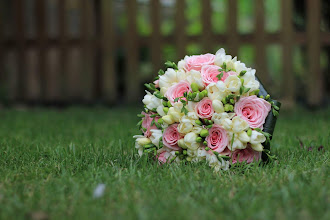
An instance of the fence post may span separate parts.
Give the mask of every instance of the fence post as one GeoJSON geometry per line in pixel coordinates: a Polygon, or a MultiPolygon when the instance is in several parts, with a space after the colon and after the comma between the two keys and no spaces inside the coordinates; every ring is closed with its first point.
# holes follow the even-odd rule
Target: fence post
{"type": "Polygon", "coordinates": [[[176,21],[175,31],[173,35],[174,35],[176,39],[175,46],[176,44],[177,54],[177,62],[179,59],[183,59],[186,54],[186,42],[185,19],[184,11],[185,5],[185,1],[183,0],[177,0],[176,3],[175,21],[176,21]]]}
{"type": "Polygon", "coordinates": [[[229,6],[228,18],[228,23],[227,27],[228,33],[227,37],[228,41],[228,47],[229,49],[228,54],[232,54],[233,56],[237,56],[238,54],[239,46],[239,42],[237,30],[237,0],[229,0],[228,2],[229,6]]]}
{"type": "Polygon", "coordinates": [[[266,42],[265,37],[266,37],[264,29],[264,0],[256,0],[255,4],[256,12],[256,27],[255,34],[254,39],[255,37],[256,53],[256,66],[257,74],[262,83],[267,87],[270,85],[268,72],[267,70],[266,49],[266,42]]]}
{"type": "Polygon", "coordinates": [[[150,9],[152,26],[151,47],[151,60],[153,68],[152,71],[152,75],[157,75],[158,70],[162,67],[161,63],[162,59],[161,50],[162,46],[160,28],[161,24],[160,20],[161,16],[161,11],[160,4],[159,0],[152,0],[151,2],[150,9]]]}
{"type": "Polygon", "coordinates": [[[126,69],[125,84],[126,100],[129,102],[134,102],[138,101],[138,98],[140,94],[140,78],[138,62],[138,52],[139,48],[137,43],[138,39],[137,30],[137,25],[136,21],[137,17],[137,4],[136,0],[126,0],[126,14],[128,22],[125,39],[126,49],[126,69]]]}
{"type": "Polygon", "coordinates": [[[68,101],[67,97],[68,90],[67,69],[68,50],[67,48],[68,40],[67,35],[66,14],[66,0],[59,0],[58,4],[59,6],[58,16],[59,22],[59,33],[60,51],[61,49],[60,58],[60,72],[61,76],[59,77],[63,80],[61,80],[61,97],[62,101],[68,101]]]}
{"type": "Polygon", "coordinates": [[[23,17],[24,10],[23,6],[24,8],[23,0],[15,0],[13,5],[14,11],[15,26],[15,30],[16,52],[17,56],[16,56],[18,68],[18,87],[14,90],[17,90],[18,98],[17,96],[17,101],[22,101],[25,99],[26,95],[25,96],[26,88],[26,84],[27,79],[25,71],[26,71],[26,66],[25,45],[25,34],[24,15],[23,17]]]}
{"type": "Polygon", "coordinates": [[[211,20],[212,11],[211,4],[210,0],[203,0],[202,3],[202,29],[203,27],[202,36],[202,40],[203,50],[208,53],[213,53],[216,51],[212,51],[212,39],[213,35],[211,20]]]}
{"type": "Polygon", "coordinates": [[[113,2],[106,0],[102,0],[101,5],[101,20],[102,34],[101,41],[102,55],[102,59],[101,63],[103,67],[102,70],[102,96],[107,103],[115,103],[117,99],[117,81],[115,63],[116,48],[115,39],[116,41],[114,29],[113,2]]]}
{"type": "Polygon", "coordinates": [[[294,36],[293,27],[293,0],[281,0],[281,17],[282,29],[281,33],[282,49],[282,62],[283,66],[282,77],[282,90],[284,93],[283,102],[283,106],[288,109],[293,107],[295,103],[295,84],[293,68],[292,69],[293,61],[292,57],[293,55],[293,34],[294,36]]]}
{"type": "Polygon", "coordinates": [[[312,106],[317,106],[322,103],[323,93],[323,75],[320,66],[320,54],[321,50],[320,37],[320,32],[321,10],[321,0],[307,0],[307,54],[309,65],[307,90],[308,98],[308,104],[312,106]]]}

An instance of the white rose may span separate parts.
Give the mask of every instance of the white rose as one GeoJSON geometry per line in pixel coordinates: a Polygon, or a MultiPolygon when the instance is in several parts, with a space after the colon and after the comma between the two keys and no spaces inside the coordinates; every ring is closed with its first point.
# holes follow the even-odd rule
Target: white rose
{"type": "Polygon", "coordinates": [[[235,133],[239,133],[243,131],[248,129],[249,127],[248,123],[239,116],[235,116],[232,120],[232,129],[235,133]]]}
{"type": "Polygon", "coordinates": [[[154,108],[156,108],[160,106],[161,104],[162,106],[162,100],[157,98],[157,97],[151,94],[150,92],[146,91],[148,93],[143,97],[145,98],[141,101],[146,105],[146,107],[151,110],[154,108]]]}
{"type": "Polygon", "coordinates": [[[222,120],[227,118],[230,119],[233,117],[234,117],[235,113],[229,113],[223,112],[221,113],[214,113],[212,117],[212,121],[213,120],[215,124],[221,125],[222,124],[222,120]]]}
{"type": "Polygon", "coordinates": [[[227,129],[225,130],[230,130],[232,127],[232,120],[228,119],[230,118],[226,118],[220,121],[220,122],[223,128],[227,129]]]}
{"type": "Polygon", "coordinates": [[[213,100],[212,102],[212,106],[214,110],[216,113],[220,113],[224,112],[224,108],[223,103],[219,100],[213,100]]]}
{"type": "Polygon", "coordinates": [[[175,122],[173,118],[169,115],[166,115],[162,117],[163,121],[168,124],[170,125],[174,123],[175,122]]]}
{"type": "Polygon", "coordinates": [[[168,68],[165,73],[164,75],[160,76],[159,81],[159,86],[161,89],[161,93],[162,95],[166,93],[167,89],[174,84],[180,82],[180,81],[185,79],[185,74],[184,70],[179,70],[177,71],[171,68],[168,68]]]}
{"type": "Polygon", "coordinates": [[[186,145],[188,149],[195,150],[200,146],[200,144],[196,142],[197,135],[195,134],[197,133],[192,132],[191,132],[187,134],[186,134],[184,138],[185,145],[186,145]]]}
{"type": "Polygon", "coordinates": [[[158,129],[151,129],[150,132],[151,130],[151,134],[150,139],[153,144],[158,147],[159,147],[159,142],[162,137],[162,131],[158,129]]]}
{"type": "Polygon", "coordinates": [[[258,144],[262,143],[266,141],[266,137],[261,133],[254,130],[252,130],[251,139],[250,143],[253,144],[258,144]]]}
{"type": "Polygon", "coordinates": [[[241,86],[241,80],[235,75],[231,75],[226,78],[225,82],[224,82],[229,91],[234,92],[238,92],[241,86]]]}

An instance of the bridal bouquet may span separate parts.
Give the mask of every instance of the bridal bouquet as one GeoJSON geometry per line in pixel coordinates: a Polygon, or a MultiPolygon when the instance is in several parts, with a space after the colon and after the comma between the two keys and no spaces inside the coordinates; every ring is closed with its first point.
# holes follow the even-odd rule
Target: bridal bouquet
{"type": "Polygon", "coordinates": [[[165,63],[166,71],[160,70],[154,82],[145,85],[147,89],[143,100],[144,110],[137,116],[141,118],[138,125],[143,134],[133,136],[136,140],[135,146],[140,156],[146,154],[158,160],[160,164],[173,162],[178,163],[183,163],[205,161],[217,171],[221,169],[226,170],[232,164],[243,162],[249,163],[260,160],[264,151],[265,156],[269,155],[269,144],[280,105],[267,94],[255,75],[256,69],[247,68],[245,64],[226,54],[224,49],[220,49],[215,55],[210,54],[187,56],[177,64],[169,61],[165,63]]]}

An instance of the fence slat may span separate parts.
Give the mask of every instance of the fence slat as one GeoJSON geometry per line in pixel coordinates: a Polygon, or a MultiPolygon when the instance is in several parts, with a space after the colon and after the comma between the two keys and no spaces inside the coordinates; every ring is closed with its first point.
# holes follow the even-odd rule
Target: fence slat
{"type": "Polygon", "coordinates": [[[102,0],[101,5],[101,26],[103,31],[102,36],[102,67],[103,65],[102,72],[102,97],[106,102],[111,104],[116,102],[117,96],[117,81],[115,63],[115,52],[116,54],[114,27],[113,4],[113,2],[106,0],[102,0]]]}
{"type": "Polygon", "coordinates": [[[49,89],[52,88],[52,83],[50,78],[49,77],[49,73],[46,69],[46,24],[45,11],[46,9],[45,4],[45,0],[36,0],[35,5],[36,3],[36,24],[37,28],[38,50],[38,63],[37,74],[38,72],[37,78],[39,79],[40,87],[40,97],[35,97],[35,98],[40,100],[40,99],[44,100],[48,98],[49,98],[50,93],[49,89]]]}
{"type": "MultiPolygon", "coordinates": [[[[1,1],[0,4],[0,89],[2,94],[7,93],[6,89],[7,90],[5,82],[6,78],[4,64],[4,55],[5,53],[3,45],[4,41],[4,24],[3,20],[4,20],[3,12],[4,8],[5,10],[3,1],[1,1]]],[[[0,97],[0,98],[4,98],[2,97],[0,97]]]]}
{"type": "Polygon", "coordinates": [[[85,101],[89,101],[92,99],[93,95],[94,80],[93,75],[94,65],[95,51],[92,47],[91,40],[92,33],[94,20],[93,11],[93,1],[88,0],[84,0],[81,2],[82,6],[82,23],[81,28],[83,47],[83,62],[82,64],[83,68],[81,73],[82,83],[82,96],[85,101]]]}
{"type": "Polygon", "coordinates": [[[18,87],[16,88],[18,96],[16,97],[18,102],[19,101],[23,101],[26,93],[26,85],[25,83],[27,78],[25,72],[26,67],[25,44],[25,35],[24,14],[24,8],[23,0],[15,0],[13,6],[14,4],[14,10],[15,28],[15,32],[16,46],[17,54],[16,59],[17,57],[18,73],[18,87]]]}
{"type": "Polygon", "coordinates": [[[136,19],[137,15],[137,5],[136,0],[127,0],[126,3],[128,25],[127,26],[125,39],[126,47],[126,68],[125,84],[126,100],[129,102],[134,102],[138,101],[138,98],[140,94],[140,83],[138,63],[138,50],[139,48],[137,42],[138,40],[136,19]]]}
{"type": "Polygon", "coordinates": [[[269,80],[269,76],[267,71],[266,50],[265,32],[264,29],[264,0],[256,0],[255,4],[256,14],[256,26],[255,35],[256,55],[256,64],[257,74],[259,78],[267,88],[270,84],[269,80]]]}
{"type": "Polygon", "coordinates": [[[177,59],[183,59],[186,54],[186,37],[185,26],[186,28],[185,21],[185,17],[184,13],[185,7],[185,1],[183,0],[177,0],[176,3],[175,22],[176,24],[175,29],[175,33],[174,31],[176,38],[175,42],[177,53],[177,59]]]}
{"type": "Polygon", "coordinates": [[[210,0],[203,0],[202,3],[202,27],[203,29],[202,34],[202,39],[203,49],[205,53],[211,53],[215,52],[212,47],[213,40],[212,42],[212,30],[211,17],[212,13],[211,2],[210,0]]]}
{"type": "Polygon", "coordinates": [[[321,10],[321,0],[307,0],[307,40],[308,38],[307,45],[307,56],[309,61],[308,82],[308,101],[309,105],[313,106],[317,106],[322,103],[323,93],[323,74],[320,67],[320,54],[321,50],[320,37],[320,32],[321,10]]]}
{"type": "Polygon", "coordinates": [[[64,101],[68,101],[67,97],[68,87],[69,86],[67,82],[67,67],[68,51],[67,47],[68,37],[66,22],[66,0],[58,0],[58,4],[59,8],[58,12],[59,26],[59,31],[60,53],[60,68],[61,88],[61,100],[64,101]]]}
{"type": "Polygon", "coordinates": [[[160,21],[161,11],[160,4],[159,0],[153,0],[152,2],[151,0],[150,10],[151,16],[152,28],[151,49],[151,60],[153,68],[152,70],[152,74],[153,76],[157,74],[158,70],[162,67],[161,63],[162,59],[161,52],[162,45],[160,29],[161,22],[160,21]]]}
{"type": "Polygon", "coordinates": [[[227,51],[227,53],[232,55],[233,56],[237,56],[238,54],[239,46],[239,42],[237,28],[237,0],[229,0],[228,2],[229,6],[228,4],[229,9],[228,12],[229,17],[227,18],[228,20],[227,31],[228,29],[228,45],[229,51],[227,51]]]}
{"type": "Polygon", "coordinates": [[[293,37],[294,33],[293,28],[293,0],[281,0],[281,14],[282,30],[281,34],[282,48],[282,62],[283,66],[282,83],[282,91],[286,91],[283,98],[283,105],[287,108],[291,108],[294,106],[295,98],[295,84],[293,68],[293,58],[292,60],[293,52],[293,37]]]}

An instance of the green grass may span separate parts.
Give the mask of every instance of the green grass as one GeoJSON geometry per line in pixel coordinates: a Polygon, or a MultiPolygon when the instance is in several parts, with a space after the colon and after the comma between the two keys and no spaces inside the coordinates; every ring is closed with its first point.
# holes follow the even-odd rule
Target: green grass
{"type": "Polygon", "coordinates": [[[300,111],[280,114],[272,145],[273,152],[278,156],[278,161],[264,166],[241,167],[217,175],[205,164],[183,166],[173,165],[160,167],[155,163],[146,163],[146,160],[137,158],[132,136],[138,132],[136,127],[138,107],[109,109],[99,108],[89,109],[73,108],[65,110],[37,109],[24,111],[12,110],[2,110],[0,128],[0,219],[26,218],[40,212],[52,219],[85,219],[94,217],[98,219],[244,219],[330,219],[329,194],[329,138],[330,110],[312,112],[300,111]],[[106,187],[104,196],[95,200],[92,195],[95,188],[99,183],[104,183],[106,187]],[[324,151],[318,151],[316,147],[311,151],[301,148],[296,137],[300,137],[306,146],[317,146],[324,145],[324,151]]]}

